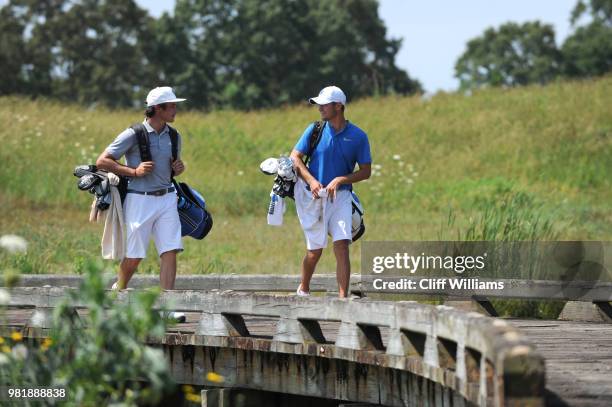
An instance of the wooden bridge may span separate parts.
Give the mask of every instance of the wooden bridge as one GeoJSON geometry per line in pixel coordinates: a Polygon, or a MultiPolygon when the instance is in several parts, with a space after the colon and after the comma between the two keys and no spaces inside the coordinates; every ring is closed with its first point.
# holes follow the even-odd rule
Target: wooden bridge
{"type": "MultiPolygon", "coordinates": [[[[443,305],[435,306],[409,301],[383,301],[366,298],[341,299],[325,296],[304,298],[275,292],[292,292],[299,282],[296,276],[178,276],[176,290],[162,292],[156,306],[188,312],[188,322],[171,327],[162,340],[154,345],[163,347],[176,380],[181,383],[206,386],[221,385],[207,380],[207,372],[216,372],[224,378],[223,387],[259,390],[332,399],[347,404],[401,406],[462,406],[466,405],[517,406],[612,406],[612,324],[605,322],[611,318],[612,284],[567,283],[560,288],[549,282],[506,281],[508,289],[501,292],[460,292],[483,310],[494,312],[486,295],[533,298],[536,292],[558,299],[581,300],[582,320],[586,309],[601,322],[555,321],[500,319],[443,305]]],[[[11,290],[9,321],[11,328],[21,329],[26,336],[43,335],[49,321],[45,317],[81,279],[77,276],[24,276],[20,286],[11,290]],[[38,318],[29,318],[35,308],[38,318]]],[[[317,275],[311,286],[312,291],[330,291],[336,289],[335,275],[317,275]]],[[[354,275],[351,280],[351,290],[360,296],[368,292],[369,283],[354,275]]],[[[133,279],[133,286],[140,287],[159,284],[154,277],[140,276],[133,279]]],[[[134,290],[119,291],[117,301],[130,301],[134,290]]],[[[204,397],[203,405],[227,406],[221,401],[211,402],[216,397],[204,397]]],[[[85,313],[84,304],[72,303],[76,311],[85,313]]],[[[578,315],[575,311],[567,310],[564,315],[578,315]]],[[[434,294],[449,295],[442,290],[434,294]]]]}

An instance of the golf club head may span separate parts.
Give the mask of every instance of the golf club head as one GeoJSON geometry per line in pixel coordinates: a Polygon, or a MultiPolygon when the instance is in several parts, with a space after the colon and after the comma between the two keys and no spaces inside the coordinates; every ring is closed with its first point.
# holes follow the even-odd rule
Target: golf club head
{"type": "Polygon", "coordinates": [[[94,173],[97,171],[97,167],[94,165],[80,165],[76,167],[75,168],[73,174],[77,177],[82,177],[85,175],[89,174],[94,173]]]}

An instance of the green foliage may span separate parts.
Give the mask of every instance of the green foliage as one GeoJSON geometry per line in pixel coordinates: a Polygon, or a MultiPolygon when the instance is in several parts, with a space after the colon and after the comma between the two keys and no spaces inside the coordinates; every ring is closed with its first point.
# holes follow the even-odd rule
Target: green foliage
{"type": "MultiPolygon", "coordinates": [[[[542,203],[537,203],[531,195],[523,192],[501,191],[495,195],[480,197],[475,200],[473,207],[478,214],[476,219],[472,218],[469,226],[464,232],[458,231],[458,240],[473,241],[503,241],[507,242],[520,241],[554,240],[555,234],[552,228],[552,222],[549,215],[542,210],[542,203]]],[[[451,214],[448,219],[453,219],[451,214]]]]}
{"type": "MultiPolygon", "coordinates": [[[[426,101],[416,97],[384,97],[360,100],[348,106],[347,117],[367,132],[372,146],[373,174],[370,180],[354,185],[364,206],[367,240],[455,240],[472,229],[476,235],[486,233],[479,221],[486,213],[500,218],[497,237],[504,237],[501,219],[524,214],[516,233],[529,234],[528,220],[538,218],[551,222],[553,232],[562,240],[609,240],[612,221],[612,165],[612,120],[609,107],[612,102],[612,77],[593,81],[556,83],[545,86],[480,90],[469,96],[441,93],[426,101]],[[524,194],[520,213],[500,212],[503,200],[524,194]],[[447,221],[450,206],[456,219],[452,227],[439,227],[447,221]]],[[[30,244],[22,265],[0,250],[0,267],[35,273],[78,273],[88,259],[100,257],[100,241],[103,225],[87,222],[92,195],[77,190],[74,166],[92,161],[124,127],[141,119],[141,111],[90,110],[54,102],[0,97],[0,120],[11,125],[0,128],[0,233],[25,236],[30,244]]],[[[178,265],[180,274],[211,273],[298,273],[305,243],[290,200],[282,229],[268,226],[265,217],[273,178],[262,175],[258,165],[266,158],[288,153],[308,124],[319,117],[315,107],[302,106],[254,112],[219,111],[205,114],[179,112],[175,124],[183,136],[183,158],[188,169],[180,178],[203,193],[216,223],[210,235],[202,241],[184,239],[185,251],[179,255],[178,265]]],[[[159,259],[152,244],[137,273],[159,275],[159,259]]],[[[319,270],[332,273],[335,269],[334,255],[323,255],[319,270]]],[[[360,243],[351,246],[352,267],[356,273],[360,266],[360,243]]],[[[118,264],[108,261],[107,268],[116,270],[118,264]]],[[[486,235],[494,235],[490,226],[486,235]]]]}
{"type": "Polygon", "coordinates": [[[533,83],[545,84],[558,76],[561,63],[561,55],[556,46],[553,26],[534,21],[520,25],[512,22],[504,24],[497,30],[492,28],[487,29],[482,36],[469,41],[466,50],[457,61],[455,68],[456,76],[460,81],[460,85],[462,89],[474,88],[484,86],[515,86],[533,83]]]}
{"type": "Polygon", "coordinates": [[[406,72],[396,67],[394,61],[401,44],[400,40],[386,38],[386,29],[378,14],[378,3],[373,0],[336,0],[332,2],[279,0],[178,0],[173,15],[164,14],[157,20],[151,17],[132,0],[91,0],[40,2],[29,0],[12,0],[0,9],[0,74],[2,78],[0,89],[4,93],[23,93],[38,97],[44,95],[87,104],[104,104],[111,107],[142,106],[146,90],[161,84],[172,84],[178,93],[189,98],[191,108],[209,108],[225,106],[241,109],[261,108],[303,101],[324,86],[334,83],[342,87],[353,98],[376,94],[420,92],[420,83],[409,78],[406,72]]]}
{"type": "Polygon", "coordinates": [[[106,405],[117,403],[128,406],[156,403],[174,385],[163,352],[144,344],[146,339],[152,337],[161,337],[165,331],[165,324],[158,312],[151,309],[159,293],[159,289],[137,292],[130,304],[113,302],[114,293],[106,292],[99,265],[90,262],[86,268],[86,277],[80,288],[76,290],[59,306],[54,309],[53,320],[48,339],[31,342],[28,347],[16,343],[21,341],[19,334],[13,333],[13,352],[0,354],[5,358],[0,359],[0,384],[22,387],[42,386],[66,389],[68,405],[106,405]],[[89,312],[84,316],[78,317],[71,305],[72,301],[86,306],[89,312]]]}
{"type": "Polygon", "coordinates": [[[565,62],[564,73],[570,77],[590,77],[604,74],[612,70],[612,0],[592,0],[585,2],[581,0],[577,4],[572,13],[572,25],[576,26],[579,19],[588,13],[591,21],[585,25],[576,27],[574,33],[566,39],[562,47],[565,62]]]}
{"type": "Polygon", "coordinates": [[[515,86],[535,83],[542,84],[549,82],[559,77],[582,78],[604,75],[612,70],[612,0],[579,0],[572,12],[570,20],[575,30],[565,41],[559,50],[555,43],[555,34],[552,26],[538,22],[530,22],[520,25],[512,22],[504,24],[497,29],[489,28],[480,36],[469,41],[466,50],[457,61],[455,67],[455,75],[460,81],[460,88],[464,90],[486,86],[515,86]],[[586,15],[591,20],[579,27],[579,21],[586,15]]]}

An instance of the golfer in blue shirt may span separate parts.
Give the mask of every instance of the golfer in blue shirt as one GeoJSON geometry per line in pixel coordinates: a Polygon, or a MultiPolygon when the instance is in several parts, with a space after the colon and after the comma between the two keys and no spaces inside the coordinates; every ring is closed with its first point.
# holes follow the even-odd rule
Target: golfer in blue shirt
{"type": "Polygon", "coordinates": [[[369,178],[371,174],[371,156],[368,138],[365,132],[345,118],[346,97],[343,91],[335,86],[328,86],[321,90],[318,96],[309,99],[309,103],[318,105],[321,119],[324,122],[319,141],[314,151],[310,153],[310,137],[314,124],[307,127],[291,154],[295,166],[300,179],[296,185],[296,206],[307,244],[307,252],[302,262],[301,273],[301,283],[296,292],[301,296],[309,295],[309,285],[317,263],[327,242],[328,234],[332,237],[337,266],[336,271],[340,297],[347,297],[350,275],[349,245],[352,240],[352,201],[351,196],[352,184],[369,178]],[[321,209],[320,221],[306,222],[308,208],[317,208],[321,209]],[[305,192],[301,190],[306,189],[310,200],[324,200],[321,205],[312,205],[299,199],[305,192]],[[311,157],[307,167],[304,163],[303,158],[307,155],[311,157]],[[357,163],[358,170],[354,171],[357,163]]]}

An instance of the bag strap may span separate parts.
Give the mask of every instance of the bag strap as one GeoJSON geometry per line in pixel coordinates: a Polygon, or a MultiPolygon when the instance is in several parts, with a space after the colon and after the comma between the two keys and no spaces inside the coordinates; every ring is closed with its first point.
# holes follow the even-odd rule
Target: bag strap
{"type": "Polygon", "coordinates": [[[148,132],[145,127],[143,123],[138,123],[131,126],[132,130],[134,131],[136,136],[142,162],[152,161],[152,156],[150,150],[150,145],[149,141],[148,132]]]}
{"type": "Polygon", "coordinates": [[[327,122],[325,121],[316,121],[311,132],[309,140],[309,152],[306,156],[304,162],[306,166],[309,162],[311,157],[314,152],[320,141],[322,132],[327,122]]]}
{"type": "MultiPolygon", "coordinates": [[[[150,150],[150,146],[148,132],[145,127],[143,123],[138,123],[131,126],[132,130],[135,132],[142,162],[148,161],[152,161],[152,156],[150,150]]],[[[167,124],[169,131],[169,135],[171,143],[172,156],[173,160],[176,160],[178,156],[178,134],[177,130],[167,124]]]]}

